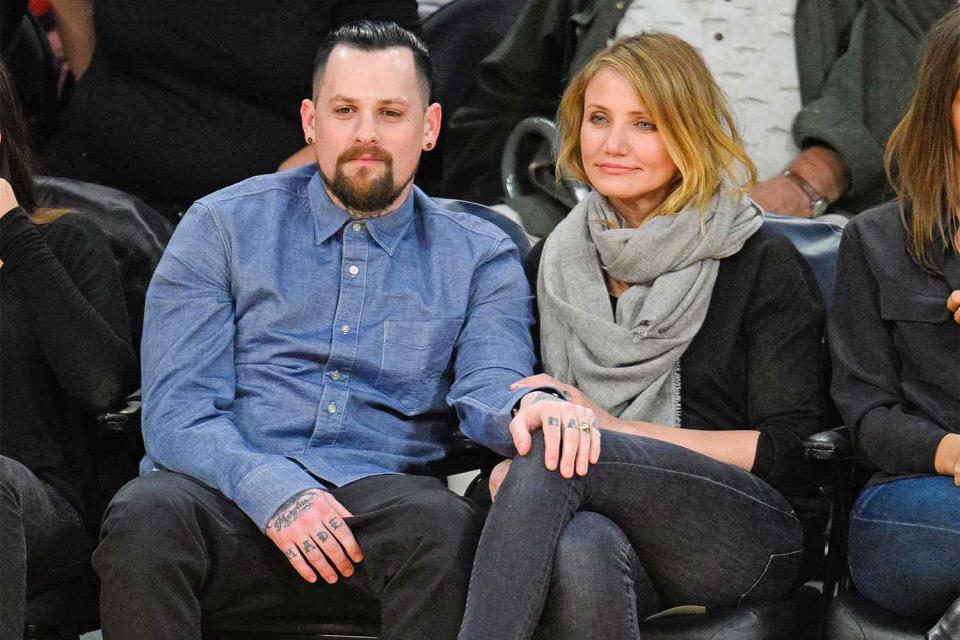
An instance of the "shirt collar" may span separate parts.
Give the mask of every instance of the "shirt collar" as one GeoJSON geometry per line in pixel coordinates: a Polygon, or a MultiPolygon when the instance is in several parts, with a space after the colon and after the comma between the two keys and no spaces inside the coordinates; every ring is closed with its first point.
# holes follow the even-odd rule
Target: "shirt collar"
{"type": "MultiPolygon", "coordinates": [[[[311,179],[308,188],[310,205],[315,222],[315,243],[319,245],[344,226],[351,218],[348,213],[333,203],[323,183],[318,170],[311,179]]],[[[412,221],[414,208],[414,188],[398,209],[384,216],[362,220],[367,227],[372,237],[391,257],[412,221]]]]}

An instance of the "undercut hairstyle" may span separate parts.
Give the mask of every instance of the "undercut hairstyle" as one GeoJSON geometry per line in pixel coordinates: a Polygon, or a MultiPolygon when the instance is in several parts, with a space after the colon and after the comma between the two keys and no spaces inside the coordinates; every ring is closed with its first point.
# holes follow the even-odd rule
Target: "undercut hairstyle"
{"type": "Polygon", "coordinates": [[[887,174],[898,195],[908,251],[916,263],[928,272],[942,273],[942,256],[945,251],[957,251],[955,240],[959,228],[960,196],[957,135],[952,118],[954,100],[960,87],[960,9],[954,9],[938,21],[927,35],[918,68],[916,87],[908,110],[888,140],[885,156],[887,174]]]}
{"type": "Polygon", "coordinates": [[[431,105],[433,92],[433,73],[428,47],[417,35],[393,22],[364,21],[349,23],[333,32],[317,53],[314,64],[313,83],[313,91],[315,99],[329,57],[334,48],[340,45],[367,52],[381,51],[392,48],[405,48],[411,51],[421,86],[421,91],[425,100],[424,107],[431,105]]]}
{"type": "Polygon", "coordinates": [[[563,95],[558,112],[559,137],[558,176],[588,182],[582,162],[580,132],[584,117],[584,100],[588,84],[601,69],[610,69],[621,75],[630,85],[658,129],[679,174],[664,202],[652,212],[651,216],[675,214],[691,204],[705,212],[724,176],[741,190],[748,190],[756,181],[756,168],[744,148],[741,137],[723,94],[699,53],[683,39],[667,33],[645,32],[640,34],[618,39],[594,56],[572,80],[563,95]]]}

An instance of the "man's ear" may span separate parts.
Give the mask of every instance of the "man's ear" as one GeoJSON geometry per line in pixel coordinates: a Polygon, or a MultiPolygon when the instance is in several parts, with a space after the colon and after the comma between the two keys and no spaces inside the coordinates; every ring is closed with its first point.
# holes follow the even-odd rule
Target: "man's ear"
{"type": "Polygon", "coordinates": [[[301,104],[300,111],[301,121],[304,138],[307,144],[311,144],[316,138],[315,129],[315,117],[316,117],[314,105],[312,101],[308,99],[304,99],[301,104]]]}
{"type": "Polygon", "coordinates": [[[433,149],[436,145],[436,142],[440,132],[442,117],[442,110],[439,103],[433,103],[427,107],[424,120],[424,126],[423,149],[428,151],[433,149]]]}

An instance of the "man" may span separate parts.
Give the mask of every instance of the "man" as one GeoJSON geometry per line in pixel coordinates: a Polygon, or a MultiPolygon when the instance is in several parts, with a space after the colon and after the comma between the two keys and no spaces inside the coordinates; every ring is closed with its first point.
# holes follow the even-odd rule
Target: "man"
{"type": "Polygon", "coordinates": [[[305,139],[315,150],[317,165],[251,179],[197,201],[179,225],[149,289],[143,344],[144,433],[149,471],[125,487],[109,506],[94,563],[102,581],[101,617],[105,638],[200,638],[201,619],[213,624],[253,617],[334,617],[372,599],[379,600],[383,638],[455,638],[481,520],[474,506],[425,473],[425,463],[442,457],[455,422],[473,439],[504,454],[529,452],[531,432],[542,425],[549,447],[545,464],[569,477],[599,456],[599,436],[591,413],[541,391],[511,393],[509,383],[532,372],[531,301],[515,245],[499,229],[481,220],[441,209],[410,184],[422,149],[434,146],[441,120],[440,106],[429,102],[429,59],[421,40],[394,24],[362,22],[339,29],[317,55],[313,100],[304,100],[301,111],[305,139]]]}
{"type": "MultiPolygon", "coordinates": [[[[700,50],[722,88],[730,98],[749,153],[758,165],[760,181],[751,195],[767,210],[803,217],[821,216],[828,210],[850,216],[889,197],[882,160],[885,141],[907,107],[919,42],[932,23],[957,4],[955,0],[904,2],[897,0],[683,0],[675,2],[635,2],[631,0],[528,0],[519,18],[498,48],[481,64],[475,94],[453,117],[446,139],[452,152],[444,158],[444,192],[487,203],[502,198],[499,170],[505,139],[516,124],[529,115],[553,116],[566,82],[612,38],[649,30],[666,30],[685,38],[700,50]]],[[[540,198],[509,201],[533,236],[544,236],[567,211],[540,198]]]]}

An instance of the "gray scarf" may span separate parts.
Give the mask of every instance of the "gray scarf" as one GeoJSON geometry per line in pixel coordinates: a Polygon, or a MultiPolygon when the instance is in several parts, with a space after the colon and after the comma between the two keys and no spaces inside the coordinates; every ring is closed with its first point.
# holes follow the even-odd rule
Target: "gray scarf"
{"type": "Polygon", "coordinates": [[[679,360],[704,322],[721,260],[737,252],[762,223],[762,210],[734,187],[723,184],[704,213],[690,206],[677,214],[651,218],[637,228],[622,228],[606,199],[595,192],[578,204],[550,235],[543,250],[538,279],[542,352],[545,371],[559,380],[577,387],[611,414],[628,419],[680,426],[679,360]],[[614,317],[603,272],[632,286],[620,297],[614,317]]]}

